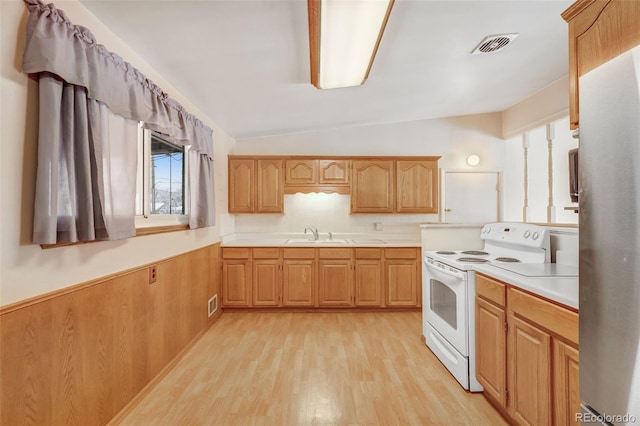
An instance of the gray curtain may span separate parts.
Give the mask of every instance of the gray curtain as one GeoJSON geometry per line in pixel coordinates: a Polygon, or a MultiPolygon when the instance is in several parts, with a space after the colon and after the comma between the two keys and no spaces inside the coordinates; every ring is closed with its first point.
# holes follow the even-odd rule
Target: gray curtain
{"type": "Polygon", "coordinates": [[[41,114],[36,198],[36,218],[34,222],[34,242],[43,243],[124,238],[132,235],[130,225],[134,219],[128,203],[124,206],[115,198],[123,195],[113,189],[127,184],[135,192],[135,179],[131,179],[128,168],[113,174],[111,168],[136,147],[127,137],[112,134],[130,126],[118,122],[118,118],[142,122],[146,128],[162,132],[178,145],[190,146],[190,228],[214,225],[213,147],[212,130],[186,110],[134,67],[96,42],[92,33],[84,27],[73,25],[63,12],[52,4],[46,5],[39,0],[24,0],[30,11],[27,27],[27,40],[23,62],[23,71],[34,76],[47,75],[39,90],[52,93],[41,94],[41,114]],[[64,105],[84,93],[86,114],[74,101],[71,110],[64,105]],[[56,137],[63,127],[73,134],[73,144],[64,136],[56,137]],[[50,88],[49,79],[54,76],[54,80],[65,82],[60,88],[50,88]],[[93,158],[96,165],[90,169],[79,159],[93,158]],[[87,133],[87,146],[80,147],[76,141],[82,138],[83,131],[87,133]],[[75,121],[86,115],[87,119],[76,127],[75,121]],[[49,108],[57,102],[62,102],[59,108],[49,108]],[[91,205],[84,205],[90,194],[91,205]],[[56,98],[58,92],[70,94],[56,98]],[[94,231],[85,231],[85,223],[94,231]],[[56,161],[50,155],[59,156],[56,161]]]}

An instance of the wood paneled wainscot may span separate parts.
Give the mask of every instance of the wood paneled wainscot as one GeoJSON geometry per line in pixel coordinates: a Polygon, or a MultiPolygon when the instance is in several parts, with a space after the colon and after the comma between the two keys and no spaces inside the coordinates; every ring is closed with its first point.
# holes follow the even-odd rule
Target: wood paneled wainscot
{"type": "Polygon", "coordinates": [[[334,247],[313,248],[309,247],[224,247],[222,268],[223,306],[228,308],[415,308],[421,305],[421,286],[420,249],[413,247],[394,248],[334,247]]]}
{"type": "Polygon", "coordinates": [[[229,156],[229,201],[228,208],[230,213],[283,213],[284,194],[283,160],[274,158],[266,158],[256,159],[238,156],[229,156]]]}
{"type": "Polygon", "coordinates": [[[170,368],[221,312],[208,318],[208,300],[219,293],[219,245],[213,245],[167,259],[5,307],[0,310],[0,408],[0,425],[105,425],[129,405],[133,405],[170,368]],[[154,267],[156,282],[150,282],[150,271],[154,267]]]}
{"type": "Polygon", "coordinates": [[[634,0],[578,0],[561,15],[569,23],[569,68],[570,90],[570,122],[572,130],[579,127],[579,90],[578,83],[579,77],[630,49],[640,44],[640,1],[634,0]]]}
{"type": "Polygon", "coordinates": [[[576,413],[580,412],[578,385],[578,314],[574,311],[484,275],[476,273],[476,367],[478,381],[483,385],[485,396],[515,423],[523,425],[577,425],[576,413]]]}

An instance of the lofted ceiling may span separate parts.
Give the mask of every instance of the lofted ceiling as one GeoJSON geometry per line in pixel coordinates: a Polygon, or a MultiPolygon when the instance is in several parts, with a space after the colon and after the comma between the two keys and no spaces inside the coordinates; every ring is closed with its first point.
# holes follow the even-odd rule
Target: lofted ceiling
{"type": "Polygon", "coordinates": [[[568,27],[559,14],[573,2],[561,0],[480,0],[466,1],[396,0],[368,80],[363,86],[319,91],[310,84],[307,7],[307,0],[169,0],[147,1],[81,0],[84,5],[164,77],[235,139],[340,127],[502,111],[568,74],[568,27]],[[504,51],[483,55],[470,55],[472,51],[485,36],[513,32],[521,33],[504,51]]]}

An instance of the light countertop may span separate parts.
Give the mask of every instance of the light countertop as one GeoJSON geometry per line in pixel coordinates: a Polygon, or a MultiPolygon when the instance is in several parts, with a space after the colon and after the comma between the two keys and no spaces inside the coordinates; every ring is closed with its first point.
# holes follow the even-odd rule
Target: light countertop
{"type": "Polygon", "coordinates": [[[334,233],[331,240],[327,233],[320,233],[320,237],[318,241],[314,241],[312,235],[300,233],[236,233],[222,237],[222,247],[272,247],[276,246],[281,247],[360,247],[364,246],[369,247],[420,247],[420,236],[412,234],[391,234],[377,233],[373,234],[353,233],[334,233]]]}
{"type": "Polygon", "coordinates": [[[471,223],[457,223],[435,222],[426,222],[420,224],[420,229],[441,228],[449,228],[453,229],[460,228],[476,228],[481,229],[485,224],[471,223]]]}
{"type": "Polygon", "coordinates": [[[490,264],[484,264],[480,265],[474,265],[474,269],[479,272],[522,289],[526,290],[564,305],[573,308],[578,309],[578,284],[577,267],[571,265],[553,264],[547,264],[533,271],[526,270],[527,274],[536,276],[527,276],[514,272],[499,268],[490,264]],[[545,271],[550,274],[561,276],[544,276],[545,271]],[[570,276],[575,272],[575,276],[570,276]]]}

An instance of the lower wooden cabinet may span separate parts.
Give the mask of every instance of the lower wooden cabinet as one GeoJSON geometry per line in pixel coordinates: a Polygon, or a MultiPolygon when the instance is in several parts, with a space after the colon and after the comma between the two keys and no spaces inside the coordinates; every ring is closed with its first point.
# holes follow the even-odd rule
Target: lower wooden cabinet
{"type": "Polygon", "coordinates": [[[575,413],[579,413],[578,314],[571,310],[515,288],[477,272],[476,277],[476,374],[487,398],[507,414],[513,423],[521,425],[577,425],[575,413]]]}
{"type": "Polygon", "coordinates": [[[420,274],[420,248],[371,248],[333,247],[319,248],[299,247],[295,248],[267,247],[223,247],[222,278],[222,307],[238,307],[272,308],[279,307],[332,308],[368,307],[375,308],[414,308],[420,306],[421,295],[420,274]]]}

